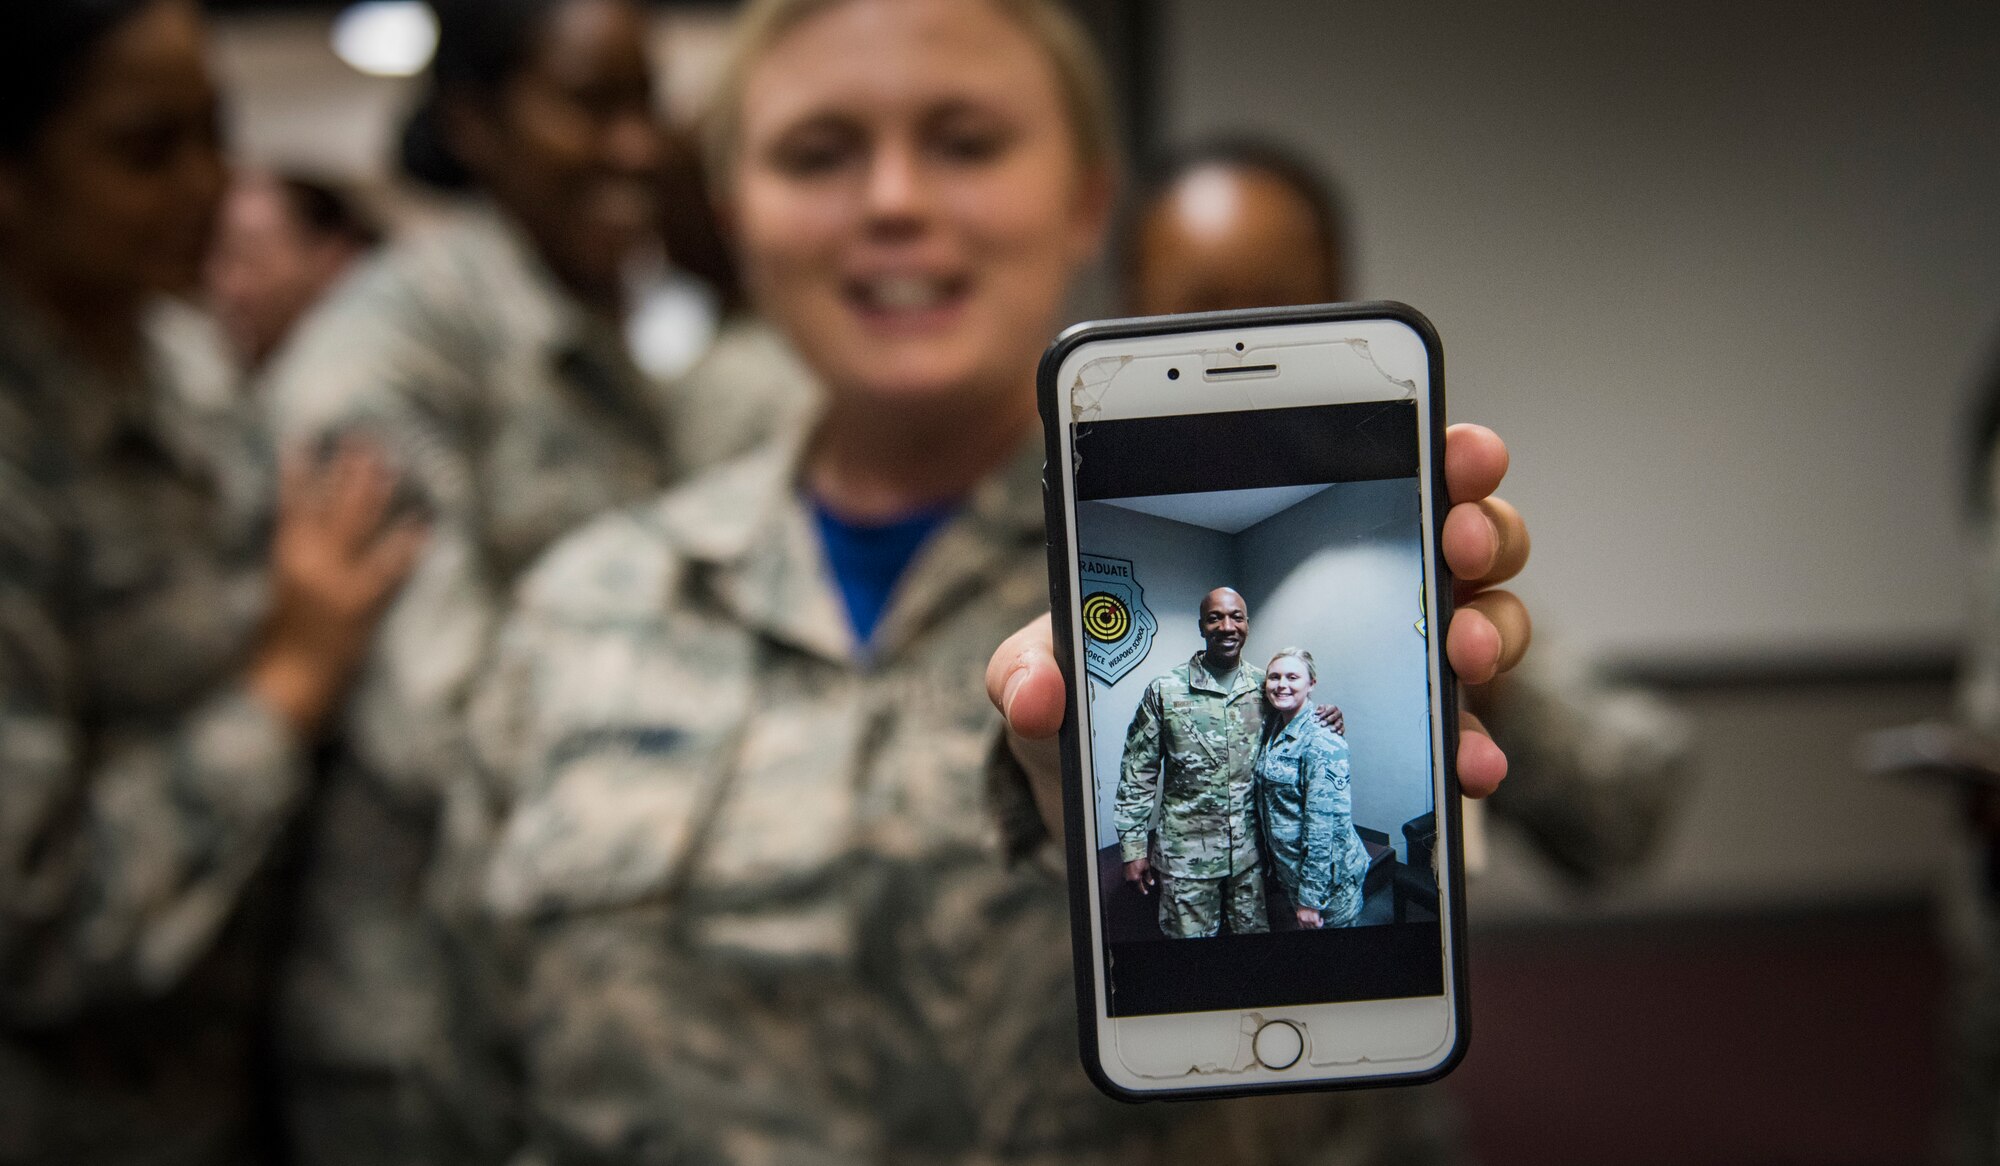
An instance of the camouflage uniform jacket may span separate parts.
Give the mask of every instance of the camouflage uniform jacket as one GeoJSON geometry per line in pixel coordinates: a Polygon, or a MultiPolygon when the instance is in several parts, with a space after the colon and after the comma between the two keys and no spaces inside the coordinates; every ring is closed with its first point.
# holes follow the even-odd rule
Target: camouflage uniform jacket
{"type": "Polygon", "coordinates": [[[226,1162],[242,1155],[255,976],[240,909],[306,787],[302,756],[288,728],[240,682],[266,602],[269,459],[226,386],[189,384],[176,360],[181,318],[155,316],[146,373],[121,383],[66,356],[18,303],[0,301],[0,1163],[226,1162]]]}
{"type": "Polygon", "coordinates": [[[1554,644],[1538,644],[1517,669],[1492,686],[1492,703],[1482,710],[1488,730],[1509,756],[1508,777],[1488,803],[1495,815],[1525,832],[1540,853],[1576,883],[1587,885],[1634,873],[1655,851],[1671,822],[1673,808],[1684,803],[1692,768],[1694,735],[1685,715],[1647,691],[1611,683],[1593,673],[1584,660],[1554,644]]]}
{"type": "MultiPolygon", "coordinates": [[[[361,431],[381,440],[405,474],[409,502],[431,516],[428,551],[386,615],[348,708],[322,803],[314,815],[283,1010],[284,1051],[290,1064],[336,1072],[390,1074],[407,1084],[409,1068],[440,1043],[440,970],[420,894],[439,829],[484,830],[483,808],[475,802],[440,810],[440,795],[469,764],[462,714],[469,685],[485,666],[500,607],[519,573],[557,536],[608,510],[655,493],[676,476],[670,388],[646,381],[633,366],[618,321],[587,308],[556,284],[524,239],[490,208],[470,208],[391,247],[346,282],[303,328],[273,371],[267,390],[280,437],[312,448],[338,432],[361,431]]],[[[351,1132],[358,1147],[370,1138],[365,1122],[401,1120],[395,1113],[349,1111],[302,1114],[300,1137],[336,1160],[338,1139],[351,1132]]],[[[773,364],[745,350],[739,328],[723,346],[742,398],[796,394],[795,380],[761,386],[752,374],[773,364]]],[[[739,414],[743,432],[702,431],[711,458],[744,449],[772,417],[739,414]]],[[[722,391],[705,368],[707,394],[722,391]]]]}
{"type": "Polygon", "coordinates": [[[1353,826],[1349,750],[1344,738],[1314,720],[1314,706],[1308,701],[1284,726],[1268,734],[1256,762],[1258,808],[1277,879],[1293,897],[1294,905],[1322,912],[1322,926],[1345,926],[1359,913],[1368,857],[1353,826]]]}
{"type": "Polygon", "coordinates": [[[1124,862],[1147,856],[1148,832],[1157,830],[1157,858],[1169,878],[1217,879],[1244,872],[1258,864],[1254,764],[1261,731],[1263,669],[1240,662],[1232,685],[1225,689],[1204,666],[1199,655],[1149,684],[1128,730],[1115,798],[1115,822],[1124,862]]]}
{"type": "Polygon", "coordinates": [[[979,667],[1000,640],[1047,606],[1038,445],[980,487],[917,554],[863,658],[796,483],[797,452],[779,445],[565,539],[528,578],[473,709],[474,743],[512,803],[486,879],[489,931],[468,936],[479,958],[459,984],[492,1024],[461,1026],[514,1071],[460,1074],[468,1125],[507,1112],[519,1124],[519,1161],[542,1163],[1149,1163],[1181,1160],[1343,1162],[1399,1108],[1355,1124],[1347,1105],[1126,1107],[1100,1097],[1078,1067],[1065,888],[1038,864],[1003,861],[981,783],[999,728],[979,667]]]}

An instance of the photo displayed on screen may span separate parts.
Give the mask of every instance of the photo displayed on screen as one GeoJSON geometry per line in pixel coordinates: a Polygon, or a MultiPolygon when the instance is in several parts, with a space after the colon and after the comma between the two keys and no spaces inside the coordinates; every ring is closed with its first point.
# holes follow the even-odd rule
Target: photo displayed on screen
{"type": "Polygon", "coordinates": [[[1437,893],[1428,843],[1435,836],[1418,480],[1411,478],[1081,502],[1077,511],[1099,836],[1106,927],[1113,941],[1198,938],[1371,925],[1435,917],[1437,893]]]}
{"type": "Polygon", "coordinates": [[[1110,946],[1114,1014],[1191,1010],[1190,983],[1208,1008],[1414,995],[1441,991],[1428,604],[1414,404],[1388,406],[1345,406],[1103,422],[1080,426],[1075,532],[1080,576],[1076,608],[1082,640],[1104,940],[1110,946]],[[1206,441],[1211,456],[1201,473],[1187,472],[1206,441]],[[1246,488],[1186,491],[1195,480],[1246,488]]]}

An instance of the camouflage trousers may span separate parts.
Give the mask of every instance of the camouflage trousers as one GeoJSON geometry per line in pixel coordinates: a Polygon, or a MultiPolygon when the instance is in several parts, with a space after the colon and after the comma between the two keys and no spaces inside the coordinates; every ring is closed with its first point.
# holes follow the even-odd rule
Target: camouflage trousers
{"type": "Polygon", "coordinates": [[[1232,935],[1269,932],[1263,871],[1261,863],[1235,875],[1218,879],[1161,877],[1159,919],[1161,929],[1168,938],[1198,938],[1217,936],[1226,917],[1232,935]]]}

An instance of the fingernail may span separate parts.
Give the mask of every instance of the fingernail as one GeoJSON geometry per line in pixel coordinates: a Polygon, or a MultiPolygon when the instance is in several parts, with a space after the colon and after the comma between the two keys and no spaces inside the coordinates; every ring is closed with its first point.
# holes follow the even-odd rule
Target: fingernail
{"type": "Polygon", "coordinates": [[[1017,666],[1010,674],[1003,687],[1002,700],[1002,714],[1010,723],[1013,719],[1012,714],[1012,705],[1021,687],[1025,682],[1028,670],[1025,666],[1017,666]]]}

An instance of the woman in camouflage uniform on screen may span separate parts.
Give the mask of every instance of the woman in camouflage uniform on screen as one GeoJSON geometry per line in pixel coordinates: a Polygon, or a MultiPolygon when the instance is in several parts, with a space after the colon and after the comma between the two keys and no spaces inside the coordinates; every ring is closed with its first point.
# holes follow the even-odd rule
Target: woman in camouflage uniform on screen
{"type": "Polygon", "coordinates": [[[1311,690],[1318,680],[1315,660],[1304,648],[1286,648],[1271,658],[1263,677],[1264,731],[1256,762],[1257,806],[1276,881],[1289,898],[1288,908],[1301,928],[1342,927],[1352,924],[1360,913],[1368,856],[1353,825],[1350,752],[1344,737],[1315,720],[1311,690]]]}

